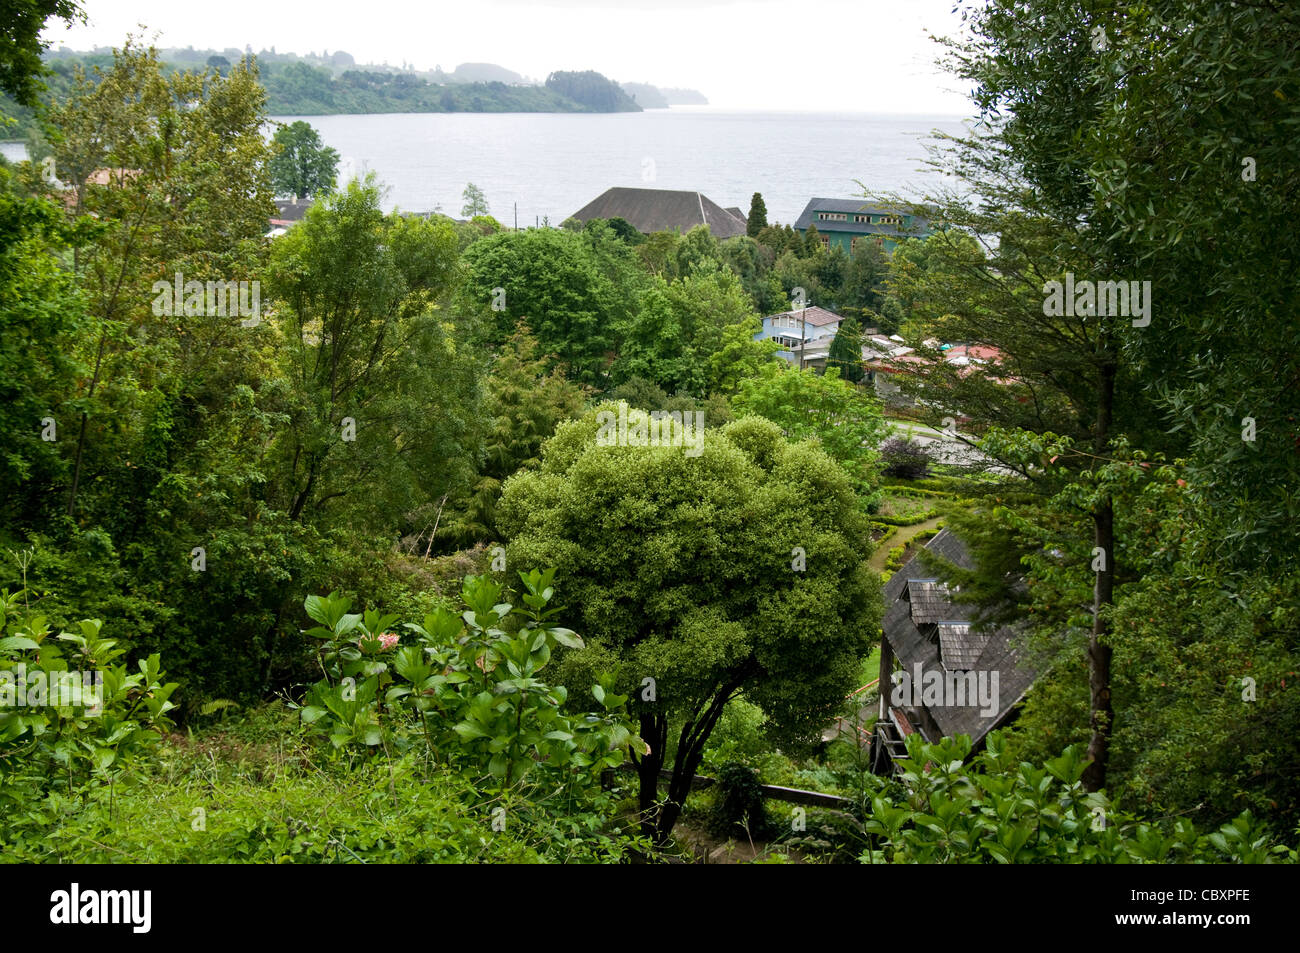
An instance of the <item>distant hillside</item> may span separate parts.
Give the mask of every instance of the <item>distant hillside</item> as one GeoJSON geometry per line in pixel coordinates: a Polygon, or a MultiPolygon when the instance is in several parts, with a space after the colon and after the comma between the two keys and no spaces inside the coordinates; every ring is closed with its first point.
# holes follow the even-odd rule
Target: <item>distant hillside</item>
{"type": "MultiPolygon", "coordinates": [[[[356,66],[354,58],[343,50],[302,56],[270,49],[254,55],[268,96],[269,115],[314,115],[413,112],[601,112],[639,111],[642,107],[613,82],[595,71],[552,73],[547,85],[526,85],[522,75],[491,63],[461,63],[450,75],[437,70],[420,74],[406,66],[374,65],[356,66]]],[[[50,97],[60,98],[68,88],[74,68],[111,67],[112,51],[106,48],[83,53],[62,49],[44,57],[53,74],[47,79],[50,97]]],[[[198,50],[191,48],[159,50],[161,58],[172,70],[228,69],[251,51],[229,50],[198,50]]],[[[0,128],[0,138],[26,138],[36,128],[30,113],[0,94],[0,114],[18,120],[10,129],[0,128]]]]}
{"type": "Polygon", "coordinates": [[[268,93],[268,111],[273,115],[315,115],[345,113],[423,112],[576,112],[609,111],[585,103],[546,87],[507,85],[503,82],[459,82],[437,85],[411,73],[362,70],[347,70],[335,78],[326,70],[294,62],[275,72],[262,74],[268,93]]]}
{"type": "Polygon", "coordinates": [[[703,94],[696,90],[680,88],[660,88],[661,93],[669,105],[708,105],[708,100],[703,94]]]}
{"type": "Polygon", "coordinates": [[[670,104],[664,97],[658,88],[647,83],[620,82],[621,86],[626,93],[635,99],[642,109],[653,109],[668,108],[670,104]]]}
{"type": "Polygon", "coordinates": [[[708,100],[698,91],[690,89],[672,89],[659,87],[643,82],[621,82],[621,87],[632,96],[643,109],[667,108],[673,105],[708,105],[708,100]]]}
{"type": "Polygon", "coordinates": [[[557,71],[550,74],[546,81],[546,88],[575,101],[594,112],[614,112],[641,111],[642,107],[617,84],[597,72],[588,70],[580,72],[557,71]]]}
{"type": "Polygon", "coordinates": [[[498,82],[508,84],[523,84],[526,80],[522,75],[498,65],[487,63],[464,63],[456,67],[449,77],[454,82],[461,82],[470,83],[479,82],[483,83],[498,82]]]}

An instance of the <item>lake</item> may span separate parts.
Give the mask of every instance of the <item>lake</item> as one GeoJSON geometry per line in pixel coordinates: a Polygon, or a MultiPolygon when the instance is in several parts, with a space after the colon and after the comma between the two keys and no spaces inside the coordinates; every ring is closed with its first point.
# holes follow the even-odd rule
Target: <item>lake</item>
{"type": "Polygon", "coordinates": [[[386,205],[412,211],[440,210],[459,218],[465,184],[472,181],[483,190],[495,217],[511,226],[517,202],[519,225],[532,225],[546,217],[555,226],[611,186],[697,190],[724,207],[738,206],[747,214],[753,191],[763,193],[769,220],[792,224],[812,196],[852,197],[862,192],[855,179],[873,190],[909,193],[935,181],[935,174],[924,168],[923,140],[935,128],[956,134],[964,128],[957,117],[896,116],[838,113],[733,111],[706,106],[610,114],[400,114],[273,117],[285,123],[300,118],[312,124],[354,170],[373,170],[390,189],[386,205]]]}
{"type": "MultiPolygon", "coordinates": [[[[517,202],[519,225],[532,225],[547,217],[555,226],[611,186],[697,190],[724,207],[738,206],[747,214],[753,191],[763,193],[770,221],[792,223],[812,196],[852,197],[862,192],[855,179],[871,190],[912,194],[937,180],[924,166],[923,140],[935,129],[957,134],[964,128],[957,117],[801,112],[737,111],[701,106],[616,114],[394,114],[272,117],[284,123],[302,118],[318,129],[324,141],[339,151],[346,168],[374,171],[388,188],[386,207],[420,212],[438,209],[459,218],[464,186],[472,181],[484,191],[494,216],[511,226],[517,202]]],[[[7,158],[21,158],[25,149],[17,142],[0,146],[7,158]]]]}

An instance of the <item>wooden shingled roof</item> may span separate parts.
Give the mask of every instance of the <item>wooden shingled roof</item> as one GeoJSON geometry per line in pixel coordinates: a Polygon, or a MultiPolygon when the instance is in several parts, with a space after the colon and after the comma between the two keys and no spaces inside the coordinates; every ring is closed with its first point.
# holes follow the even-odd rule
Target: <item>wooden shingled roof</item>
{"type": "Polygon", "coordinates": [[[707,225],[713,236],[719,240],[745,234],[746,222],[698,192],[616,187],[609,189],[572,215],[583,223],[595,219],[623,218],[641,233],[648,234],[663,231],[676,231],[683,234],[700,225],[707,225]]]}
{"type": "MultiPolygon", "coordinates": [[[[959,677],[962,672],[999,673],[995,714],[985,714],[979,704],[960,706],[934,705],[922,706],[943,735],[968,734],[977,746],[987,733],[1005,721],[1031,685],[1036,673],[1026,664],[1018,643],[1018,632],[1009,626],[990,629],[977,625],[971,606],[953,602],[946,586],[922,567],[920,560],[912,559],[893,575],[884,587],[886,604],[882,631],[902,669],[911,674],[919,663],[923,672],[938,671],[948,677],[959,677]]],[[[945,528],[925,546],[927,551],[966,570],[975,566],[962,542],[945,528]]],[[[928,719],[920,718],[912,722],[923,726],[928,719]]]]}
{"type": "Polygon", "coordinates": [[[940,649],[940,661],[945,669],[951,671],[963,671],[977,669],[979,659],[991,638],[990,634],[973,631],[972,625],[968,622],[941,622],[937,624],[940,649]]]}

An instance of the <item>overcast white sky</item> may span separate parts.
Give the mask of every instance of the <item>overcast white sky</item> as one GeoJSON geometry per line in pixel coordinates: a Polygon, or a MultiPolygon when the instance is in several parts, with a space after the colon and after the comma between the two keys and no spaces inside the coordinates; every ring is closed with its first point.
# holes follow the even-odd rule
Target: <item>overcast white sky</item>
{"type": "Polygon", "coordinates": [[[713,105],[739,108],[828,110],[965,115],[969,104],[953,78],[938,71],[933,62],[939,50],[926,33],[953,34],[960,28],[950,0],[453,0],[223,0],[205,4],[174,0],[82,0],[90,23],[67,30],[61,23],[45,32],[55,47],[116,46],[143,25],[160,46],[270,49],[301,53],[345,49],[361,63],[409,63],[420,69],[451,68],[462,62],[491,62],[539,79],[554,69],[594,69],[614,79],[700,89],[713,105]]]}

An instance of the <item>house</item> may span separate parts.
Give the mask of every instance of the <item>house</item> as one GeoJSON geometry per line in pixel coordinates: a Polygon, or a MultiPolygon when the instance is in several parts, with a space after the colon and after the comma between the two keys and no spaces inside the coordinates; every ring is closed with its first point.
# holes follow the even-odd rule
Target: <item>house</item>
{"type": "Polygon", "coordinates": [[[667,230],[683,234],[700,225],[707,225],[714,237],[720,240],[746,234],[746,220],[697,192],[669,190],[615,187],[607,190],[572,216],[585,224],[592,219],[622,218],[644,235],[667,230]]]}
{"type": "Polygon", "coordinates": [[[862,199],[840,199],[819,197],[811,199],[793,226],[796,231],[805,236],[811,226],[815,226],[823,245],[828,251],[837,248],[850,256],[861,241],[868,241],[880,246],[887,252],[892,252],[901,237],[927,237],[930,233],[928,220],[894,208],[870,203],[862,199]]]}
{"type": "Polygon", "coordinates": [[[1010,722],[1037,674],[1026,663],[1016,628],[981,625],[976,608],[955,602],[947,585],[935,575],[933,557],[967,571],[975,567],[967,547],[945,528],[890,579],[884,588],[885,614],[882,626],[879,709],[871,741],[871,763],[874,774],[893,774],[899,760],[906,757],[905,738],[917,732],[929,743],[960,734],[969,735],[977,752],[991,731],[1010,722]]]}
{"type": "MultiPolygon", "coordinates": [[[[901,390],[899,382],[902,377],[915,372],[931,363],[931,357],[916,353],[913,348],[904,346],[900,337],[884,338],[877,336],[872,338],[870,351],[864,345],[864,361],[867,372],[867,379],[881,398],[895,407],[913,406],[915,402],[901,390]]],[[[942,362],[957,368],[957,373],[961,378],[987,367],[989,374],[996,379],[1003,380],[1001,371],[997,366],[1002,353],[992,346],[961,344],[942,344],[934,340],[924,342],[926,347],[939,352],[942,362]]]]}
{"type": "Polygon", "coordinates": [[[783,348],[776,354],[791,363],[799,365],[802,356],[802,366],[808,366],[815,352],[819,350],[823,364],[830,344],[844,319],[838,314],[817,306],[803,308],[767,316],[762,319],[762,327],[754,336],[755,340],[776,340],[783,348]]]}
{"type": "Polygon", "coordinates": [[[276,211],[274,215],[269,221],[270,228],[264,237],[273,238],[286,234],[288,229],[300,222],[314,202],[311,198],[300,200],[295,197],[285,200],[275,199],[276,211]]]}

